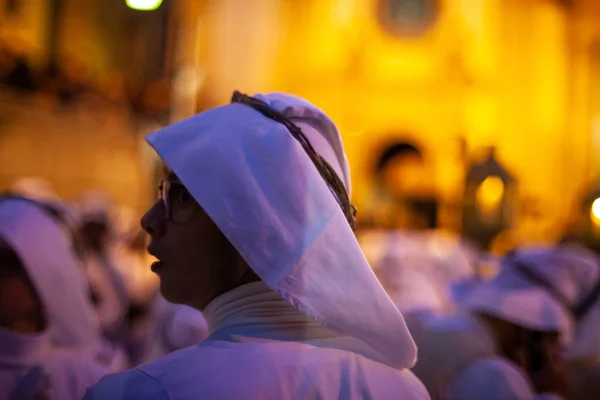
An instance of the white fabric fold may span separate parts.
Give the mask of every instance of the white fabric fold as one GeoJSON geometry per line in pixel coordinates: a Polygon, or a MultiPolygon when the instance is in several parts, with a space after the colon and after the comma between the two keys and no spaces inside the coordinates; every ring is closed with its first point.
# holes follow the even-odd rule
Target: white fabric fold
{"type": "Polygon", "coordinates": [[[207,307],[203,313],[209,327],[209,334],[211,339],[221,338],[230,333],[237,335],[249,335],[266,339],[298,341],[342,336],[339,334],[321,326],[291,305],[264,283],[259,281],[243,285],[228,292],[214,299],[207,307]]]}
{"type": "Polygon", "coordinates": [[[86,279],[61,226],[49,215],[39,207],[26,201],[17,199],[1,199],[0,204],[0,236],[11,246],[22,262],[31,280],[39,294],[48,316],[50,333],[53,343],[62,346],[82,349],[92,355],[96,352],[100,338],[99,330],[90,301],[88,300],[86,279]]]}
{"type": "Polygon", "coordinates": [[[321,110],[304,99],[291,95],[283,93],[271,93],[266,95],[258,94],[255,97],[263,101],[300,127],[318,154],[326,160],[334,169],[344,184],[349,195],[351,194],[351,184],[349,167],[340,134],[334,122],[321,110]]]}

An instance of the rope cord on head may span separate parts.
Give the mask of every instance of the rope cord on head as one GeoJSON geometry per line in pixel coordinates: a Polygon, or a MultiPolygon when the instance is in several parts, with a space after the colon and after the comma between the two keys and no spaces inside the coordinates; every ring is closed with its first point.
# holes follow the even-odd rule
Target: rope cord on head
{"type": "Polygon", "coordinates": [[[351,204],[348,193],[343,183],[331,165],[322,157],[317,153],[312,145],[300,128],[282,114],[277,111],[264,102],[235,90],[232,97],[231,103],[238,103],[243,104],[252,108],[259,112],[264,116],[285,126],[292,135],[301,145],[330,189],[336,200],[343,212],[351,228],[354,229],[356,224],[355,218],[357,210],[355,206],[351,204]]]}

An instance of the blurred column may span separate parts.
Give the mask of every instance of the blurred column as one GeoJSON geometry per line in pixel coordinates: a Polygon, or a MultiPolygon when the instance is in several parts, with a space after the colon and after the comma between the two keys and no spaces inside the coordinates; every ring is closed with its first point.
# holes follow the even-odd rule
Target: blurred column
{"type": "Polygon", "coordinates": [[[207,72],[207,83],[210,83],[210,90],[215,103],[224,103],[229,101],[232,91],[236,89],[248,93],[269,91],[274,89],[279,44],[282,40],[282,0],[220,0],[205,2],[203,13],[203,32],[205,36],[202,43],[207,47],[203,51],[207,72]]]}
{"type": "Polygon", "coordinates": [[[156,184],[163,174],[163,166],[160,159],[145,141],[146,135],[160,129],[171,120],[171,107],[170,94],[172,90],[173,42],[175,37],[172,33],[173,22],[178,13],[178,5],[184,0],[163,0],[158,7],[147,10],[141,10],[134,8],[146,4],[152,5],[155,3],[137,2],[130,2],[130,27],[127,50],[129,58],[127,65],[128,73],[135,83],[136,106],[138,107],[138,121],[137,132],[142,173],[147,179],[144,192],[141,194],[142,206],[147,206],[156,200],[157,195],[156,184]]]}
{"type": "Polygon", "coordinates": [[[200,12],[202,4],[196,0],[181,0],[174,3],[169,22],[169,45],[167,51],[169,63],[167,70],[172,82],[171,93],[170,123],[174,123],[195,114],[197,106],[197,96],[204,80],[205,73],[201,61],[201,49],[200,12]]]}
{"type": "Polygon", "coordinates": [[[64,8],[64,0],[51,0],[48,9],[47,36],[47,41],[46,45],[48,50],[48,68],[52,73],[56,72],[58,65],[58,56],[60,33],[61,19],[61,15],[64,8]]]}

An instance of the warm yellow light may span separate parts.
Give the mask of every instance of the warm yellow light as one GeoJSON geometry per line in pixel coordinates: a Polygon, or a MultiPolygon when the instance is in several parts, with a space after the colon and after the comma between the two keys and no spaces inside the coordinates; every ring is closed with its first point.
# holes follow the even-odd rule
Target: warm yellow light
{"type": "Polygon", "coordinates": [[[592,204],[590,211],[590,216],[592,220],[596,225],[600,225],[600,198],[596,198],[592,204]]]}
{"type": "Polygon", "coordinates": [[[150,11],[158,9],[162,3],[162,0],[125,0],[128,7],[135,10],[146,11],[150,11]]]}
{"type": "Polygon", "coordinates": [[[504,194],[504,183],[500,177],[496,176],[489,176],[481,183],[477,189],[476,193],[476,197],[477,203],[485,209],[491,209],[496,208],[501,201],[504,194]]]}

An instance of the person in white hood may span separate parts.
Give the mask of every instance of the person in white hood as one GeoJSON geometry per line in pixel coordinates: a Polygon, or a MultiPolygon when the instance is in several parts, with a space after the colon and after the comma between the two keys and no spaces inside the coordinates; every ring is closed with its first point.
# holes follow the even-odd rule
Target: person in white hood
{"type": "Polygon", "coordinates": [[[411,318],[409,326],[420,350],[417,364],[412,371],[424,382],[433,399],[520,399],[561,398],[568,393],[567,371],[563,356],[563,347],[569,343],[573,328],[573,311],[590,291],[599,276],[597,266],[584,260],[576,260],[562,247],[533,247],[518,250],[505,257],[498,275],[491,280],[480,284],[469,292],[463,300],[464,313],[444,316],[426,315],[419,322],[411,318]]]}
{"type": "Polygon", "coordinates": [[[589,278],[588,283],[580,295],[581,299],[578,304],[573,310],[573,315],[575,324],[572,342],[569,346],[565,356],[570,379],[570,387],[568,399],[573,400],[583,400],[600,398],[600,259],[597,254],[590,250],[575,244],[562,244],[562,250],[569,258],[569,262],[578,264],[585,263],[596,270],[595,274],[589,278]]]}
{"type": "Polygon", "coordinates": [[[109,341],[119,344],[124,335],[126,324],[125,318],[130,302],[124,278],[118,270],[114,252],[116,242],[113,231],[113,221],[110,199],[101,192],[87,192],[82,202],[81,219],[79,231],[86,245],[87,254],[86,261],[86,269],[97,315],[104,334],[109,341]]]}
{"type": "Polygon", "coordinates": [[[44,398],[61,400],[80,399],[87,387],[109,372],[94,361],[84,349],[91,349],[92,345],[86,337],[94,338],[93,323],[89,318],[92,310],[86,310],[85,281],[73,258],[69,241],[50,208],[46,205],[19,196],[2,196],[0,200],[0,399],[29,400],[44,398]]]}
{"type": "Polygon", "coordinates": [[[161,198],[142,219],[142,225],[152,238],[149,250],[160,260],[151,267],[160,276],[160,291],[170,302],[186,304],[204,312],[210,336],[199,344],[130,371],[106,377],[88,391],[85,399],[290,399],[313,398],[342,399],[428,399],[425,388],[408,369],[415,363],[416,349],[402,316],[383,290],[366,261],[353,235],[354,213],[349,200],[350,185],[348,167],[337,127],[323,112],[302,99],[284,94],[248,96],[235,92],[231,104],[204,112],[149,136],[148,140],[172,172],[162,185],[161,198]]]}

